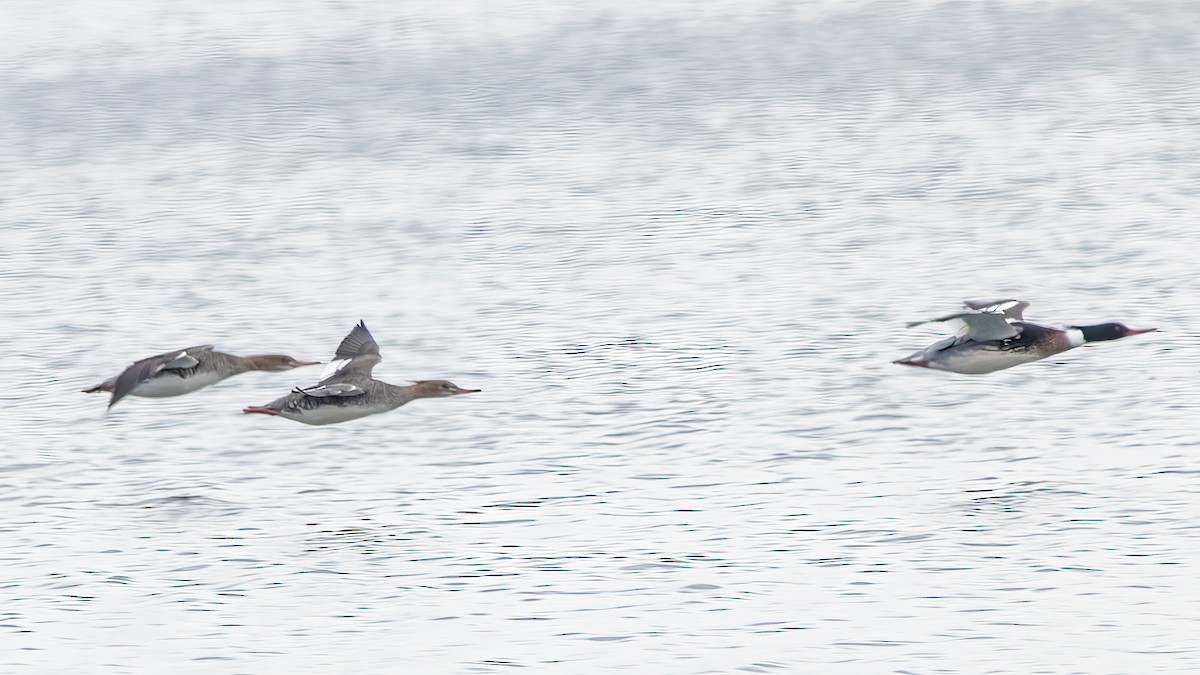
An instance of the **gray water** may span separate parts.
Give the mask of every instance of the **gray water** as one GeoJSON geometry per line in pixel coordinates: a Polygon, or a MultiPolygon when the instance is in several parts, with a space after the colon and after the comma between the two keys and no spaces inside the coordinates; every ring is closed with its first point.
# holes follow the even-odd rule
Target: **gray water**
{"type": "Polygon", "coordinates": [[[1194,2],[777,2],[772,0],[535,2],[9,2],[0,29],[0,346],[5,374],[0,461],[0,671],[7,673],[596,673],[1179,673],[1200,671],[1197,304],[1200,188],[1200,6],[1194,2]],[[320,369],[245,374],[183,398],[126,400],[106,414],[105,398],[78,393],[144,355],[210,341],[233,353],[281,352],[324,361],[359,318],[371,326],[385,357],[375,375],[390,382],[436,377],[485,391],[325,428],[239,413],[316,379],[320,369]],[[1030,299],[1029,318],[1076,324],[1116,319],[1161,330],[986,376],[956,376],[889,364],[940,337],[938,326],[903,329],[979,295],[1030,299]]]}

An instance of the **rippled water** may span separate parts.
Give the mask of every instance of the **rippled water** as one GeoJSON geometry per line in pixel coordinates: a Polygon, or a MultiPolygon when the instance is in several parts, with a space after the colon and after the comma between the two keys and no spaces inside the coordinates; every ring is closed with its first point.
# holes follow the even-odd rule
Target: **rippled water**
{"type": "Polygon", "coordinates": [[[1200,669],[1196,323],[1200,6],[1192,2],[656,2],[141,2],[10,2],[0,30],[0,344],[6,375],[0,472],[0,664],[5,672],[333,673],[383,672],[914,673],[1180,673],[1200,669]],[[444,377],[485,392],[318,429],[238,412],[315,379],[317,369],[243,375],[185,398],[126,400],[106,415],[103,398],[77,393],[141,356],[210,340],[234,354],[270,351],[323,360],[360,317],[381,342],[383,380],[444,377]],[[1120,319],[1162,330],[980,378],[916,371],[888,363],[937,338],[935,327],[903,330],[903,323],[952,310],[963,296],[1029,297],[1032,317],[1054,322],[1120,319]]]}

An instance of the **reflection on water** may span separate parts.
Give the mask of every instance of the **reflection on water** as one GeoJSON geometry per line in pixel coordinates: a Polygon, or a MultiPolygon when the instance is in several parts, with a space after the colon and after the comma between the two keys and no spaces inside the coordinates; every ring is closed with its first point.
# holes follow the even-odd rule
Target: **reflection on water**
{"type": "Polygon", "coordinates": [[[408,3],[374,6],[260,1],[231,6],[143,3],[63,9],[25,2],[0,41],[0,164],[6,176],[0,252],[7,445],[0,453],[5,570],[0,616],[0,664],[27,672],[500,672],[522,667],[551,672],[1031,672],[1144,673],[1196,670],[1196,542],[1194,301],[1196,54],[1194,3],[770,3],[408,3]],[[178,399],[130,399],[106,415],[102,400],[76,393],[129,361],[173,347],[212,341],[232,353],[274,352],[325,360],[357,319],[366,318],[382,348],[381,379],[449,378],[485,390],[475,398],[417,402],[393,413],[320,429],[237,412],[310,380],[312,372],[250,373],[178,399]],[[933,340],[937,327],[901,328],[973,296],[1029,297],[1031,319],[1071,322],[1121,319],[1163,330],[979,378],[911,371],[888,364],[933,340]]]}

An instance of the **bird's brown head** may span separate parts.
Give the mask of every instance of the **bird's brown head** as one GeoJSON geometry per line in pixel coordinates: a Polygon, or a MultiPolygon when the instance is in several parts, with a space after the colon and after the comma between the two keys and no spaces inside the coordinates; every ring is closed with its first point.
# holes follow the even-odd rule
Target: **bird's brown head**
{"type": "Polygon", "coordinates": [[[416,398],[427,398],[446,397],[470,393],[476,393],[482,391],[478,389],[465,389],[458,386],[451,382],[444,380],[426,380],[413,383],[413,392],[416,398]]]}
{"type": "Polygon", "coordinates": [[[267,354],[248,357],[254,370],[269,371],[273,372],[290,370],[296,368],[313,365],[319,365],[319,362],[307,362],[299,361],[287,355],[267,354]]]}

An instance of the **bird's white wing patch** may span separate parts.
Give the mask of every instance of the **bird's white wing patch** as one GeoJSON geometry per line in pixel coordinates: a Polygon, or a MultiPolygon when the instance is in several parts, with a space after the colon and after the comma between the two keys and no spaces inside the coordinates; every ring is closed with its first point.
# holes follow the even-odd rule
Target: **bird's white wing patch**
{"type": "Polygon", "coordinates": [[[322,381],[334,375],[345,366],[353,359],[341,359],[339,360],[334,360],[327,363],[317,381],[322,381]]]}
{"type": "Polygon", "coordinates": [[[963,304],[965,308],[987,313],[1002,313],[1008,320],[1023,320],[1023,310],[1030,306],[1029,302],[1013,299],[977,299],[973,300],[965,300],[963,304]]]}
{"type": "Polygon", "coordinates": [[[1021,329],[1009,322],[1022,322],[1021,312],[1029,303],[1016,300],[966,300],[963,304],[972,311],[962,312],[929,320],[913,322],[906,325],[911,328],[927,323],[946,322],[955,325],[958,329],[957,334],[959,338],[978,341],[1001,340],[1020,335],[1021,329]]]}
{"type": "Polygon", "coordinates": [[[198,365],[199,361],[194,357],[190,355],[185,351],[181,351],[171,360],[163,364],[161,369],[184,369],[191,368],[198,365]]]}
{"type": "Polygon", "coordinates": [[[959,332],[959,336],[979,342],[1007,339],[1019,335],[1020,330],[1008,322],[1004,314],[996,313],[965,313],[952,317],[964,327],[959,332]]]}
{"type": "Polygon", "coordinates": [[[299,390],[302,394],[315,397],[349,397],[358,396],[364,394],[364,390],[355,385],[347,383],[332,383],[332,384],[304,389],[299,390]]]}

